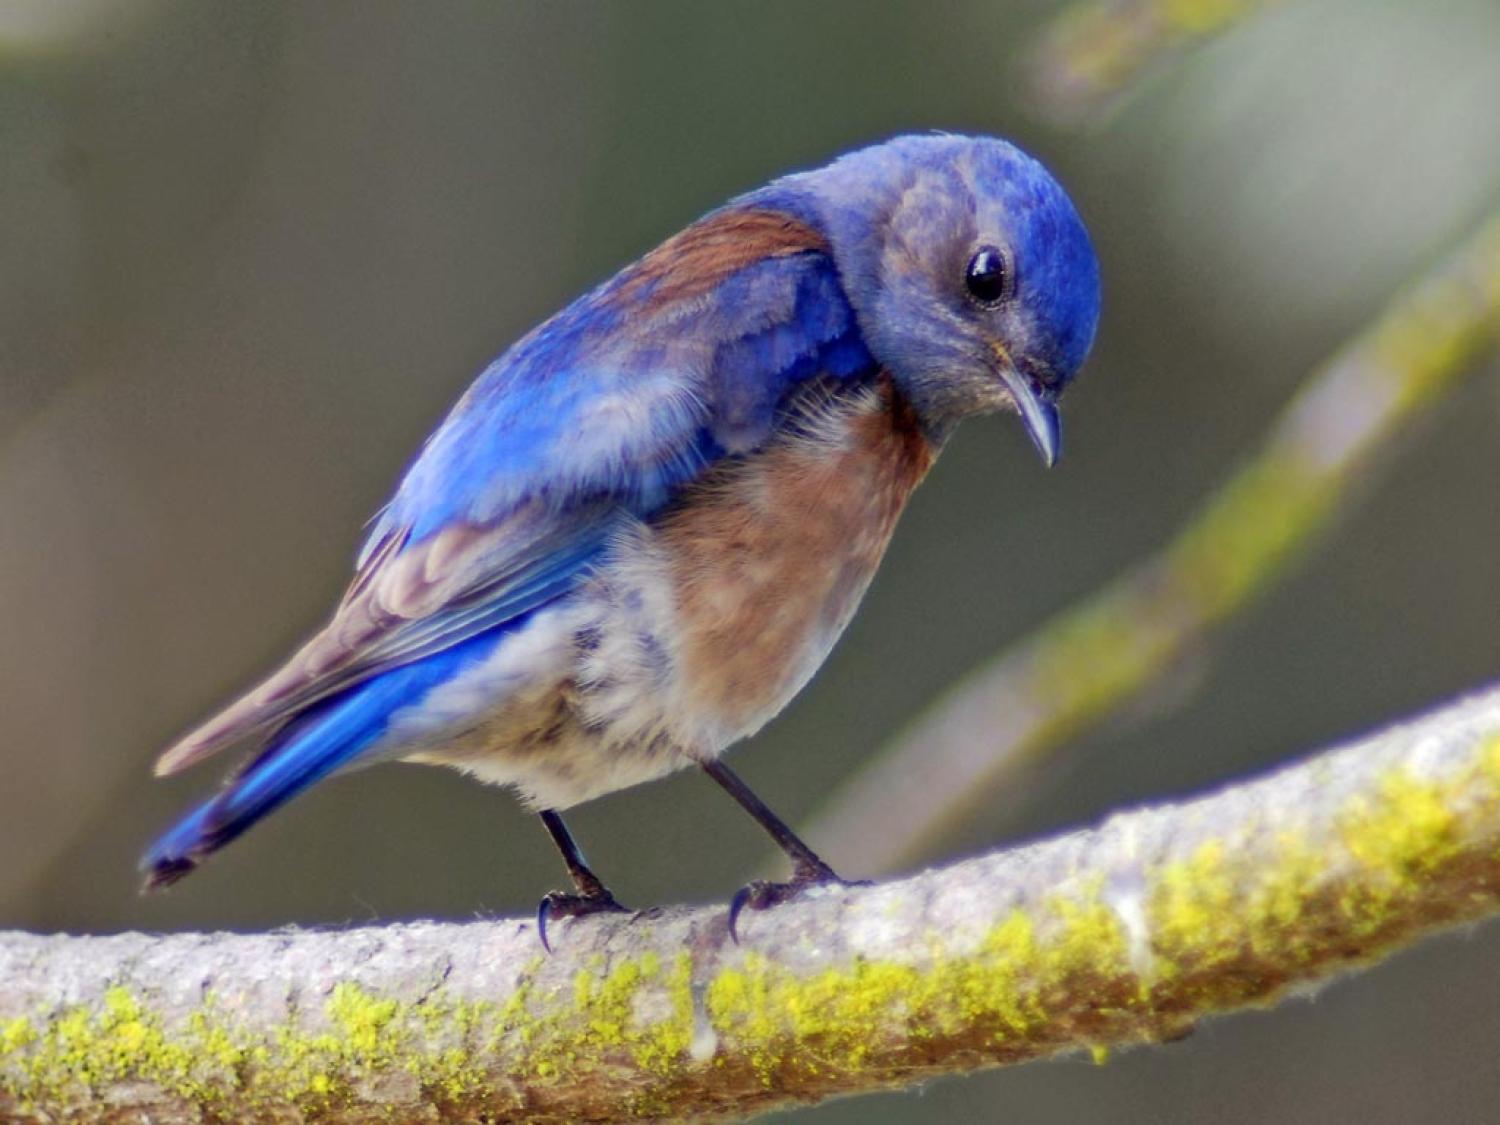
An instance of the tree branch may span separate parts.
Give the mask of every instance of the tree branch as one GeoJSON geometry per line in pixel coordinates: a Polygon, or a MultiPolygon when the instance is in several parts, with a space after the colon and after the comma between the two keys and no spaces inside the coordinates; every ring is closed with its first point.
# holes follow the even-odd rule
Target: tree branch
{"type": "Polygon", "coordinates": [[[1032,82],[1040,108],[1050,116],[1067,121],[1097,116],[1113,107],[1149,73],[1161,69],[1185,51],[1218,36],[1280,2],[1276,0],[1080,0],[1053,21],[1032,60],[1032,82]]]}
{"type": "Polygon", "coordinates": [[[94,937],[0,934],[0,1118],[182,1121],[218,1118],[600,1120],[726,1116],[1070,1051],[1175,1038],[1205,1016],[1260,1004],[1401,948],[1430,930],[1494,913],[1500,903],[1500,686],[1416,721],[1205,798],[1123,813],[1092,829],[873,888],[838,888],[741,921],[742,947],[727,940],[724,906],[667,909],[626,920],[592,918],[557,928],[557,956],[541,956],[531,922],[420,923],[335,931],[94,937]]]}
{"type": "Polygon", "coordinates": [[[1158,554],[969,675],[835,792],[804,834],[818,850],[834,858],[858,856],[863,871],[884,873],[930,856],[950,828],[997,791],[1016,791],[1015,775],[1158,680],[1189,647],[1260,594],[1312,547],[1368,480],[1371,465],[1414,420],[1481,366],[1500,341],[1500,215],[1497,211],[1454,255],[1395,298],[1376,320],[1312,373],[1272,427],[1259,451],[1158,554]]]}

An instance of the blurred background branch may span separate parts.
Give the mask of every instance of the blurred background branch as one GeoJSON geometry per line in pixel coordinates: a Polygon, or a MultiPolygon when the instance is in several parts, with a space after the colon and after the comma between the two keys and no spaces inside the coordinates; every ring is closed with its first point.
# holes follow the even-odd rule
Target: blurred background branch
{"type": "Polygon", "coordinates": [[[426,923],[340,931],[84,938],[0,933],[0,1116],[12,1121],[224,1119],[602,1121],[741,1118],[787,1102],[808,1102],[1068,1052],[1178,1039],[1206,1016],[1269,1003],[1355,965],[1367,965],[1438,928],[1490,915],[1500,903],[1500,689],[1495,689],[1273,774],[1190,801],[1122,813],[1095,828],[878,887],[815,894],[741,921],[744,944],[729,942],[722,905],[569,924],[555,956],[540,957],[530,922],[426,923]]]}
{"type": "Polygon", "coordinates": [[[1235,25],[1283,2],[1279,0],[1089,0],[1071,6],[1053,22],[1031,62],[1039,106],[1045,113],[1063,120],[1075,120],[1099,113],[1117,104],[1149,73],[1164,67],[1181,52],[1222,33],[1235,25]]]}
{"type": "Polygon", "coordinates": [[[1395,299],[1380,317],[1312,374],[1272,427],[1261,449],[1158,555],[969,676],[840,789],[807,829],[813,844],[832,856],[857,857],[862,872],[890,872],[932,853],[948,833],[996,793],[1017,784],[1017,774],[1079,731],[1105,718],[1168,671],[1188,647],[1263,591],[1312,546],[1369,478],[1372,461],[1427,407],[1480,367],[1500,338],[1500,218],[1497,213],[1450,259],[1395,299]]]}

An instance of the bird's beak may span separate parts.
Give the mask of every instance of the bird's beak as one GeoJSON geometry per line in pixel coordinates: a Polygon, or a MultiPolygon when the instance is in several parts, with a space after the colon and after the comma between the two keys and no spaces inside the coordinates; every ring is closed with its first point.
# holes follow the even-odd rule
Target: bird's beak
{"type": "Polygon", "coordinates": [[[1012,398],[1029,435],[1047,467],[1053,467],[1061,453],[1061,433],[1059,412],[1052,392],[1045,388],[1036,386],[1025,374],[1018,369],[1004,348],[997,343],[994,348],[996,354],[998,374],[1012,398]]]}

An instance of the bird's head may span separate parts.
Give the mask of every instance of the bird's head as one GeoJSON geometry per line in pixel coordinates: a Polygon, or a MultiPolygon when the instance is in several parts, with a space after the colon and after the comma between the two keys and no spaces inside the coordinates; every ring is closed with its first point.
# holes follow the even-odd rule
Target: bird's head
{"type": "Polygon", "coordinates": [[[1064,190],[1038,162],[1010,144],[996,139],[938,135],[905,137],[856,152],[799,179],[811,193],[830,236],[836,262],[872,354],[891,373],[929,431],[940,441],[962,417],[1014,408],[1049,466],[1061,450],[1056,401],[1089,352],[1099,314],[1099,267],[1086,229],[1064,190]]]}

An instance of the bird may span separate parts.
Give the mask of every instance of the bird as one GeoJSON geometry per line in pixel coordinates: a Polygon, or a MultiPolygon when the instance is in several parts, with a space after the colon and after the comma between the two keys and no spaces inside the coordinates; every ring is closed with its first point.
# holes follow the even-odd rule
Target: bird
{"type": "Polygon", "coordinates": [[[155,773],[171,775],[233,745],[251,752],[221,788],[153,843],[141,861],[148,889],[169,885],[299,793],[334,774],[390,760],[446,765],[511,790],[538,816],[560,851],[573,888],[546,895],[536,916],[544,947],[548,922],[625,909],[588,864],[561,815],[580,803],[687,768],[701,769],[764,828],[791,861],[790,879],[743,886],[728,910],[731,937],[742,909],[766,910],[819,885],[845,883],[724,762],[724,751],[762,729],[812,678],[857,610],[906,503],[959,423],[970,416],[1012,411],[1048,467],[1060,454],[1059,398],[1089,355],[1100,312],[1100,266],[1085,224],[1065,190],[1037,159],[998,137],[932,133],[899,136],[849,152],[816,169],[784,175],[706,214],[526,334],[484,369],[427,441],[370,527],[346,591],[326,624],[268,678],[160,755],[155,773]]]}

